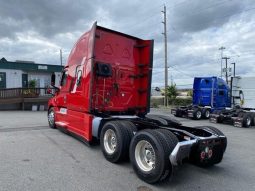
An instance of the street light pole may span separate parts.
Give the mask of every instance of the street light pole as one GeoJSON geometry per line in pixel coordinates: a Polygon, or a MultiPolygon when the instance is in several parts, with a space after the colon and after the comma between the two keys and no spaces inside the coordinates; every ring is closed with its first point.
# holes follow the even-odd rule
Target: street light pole
{"type": "Polygon", "coordinates": [[[230,63],[234,65],[234,67],[233,76],[235,77],[236,64],[237,63],[230,63]]]}
{"type": "Polygon", "coordinates": [[[167,108],[168,104],[167,90],[168,86],[168,70],[167,55],[167,28],[166,23],[167,25],[166,11],[166,7],[164,4],[164,9],[165,10],[161,11],[164,15],[164,21],[162,22],[164,25],[164,32],[162,33],[164,36],[165,53],[165,93],[164,104],[167,108]]]}
{"type": "Polygon", "coordinates": [[[226,49],[226,48],[222,46],[222,47],[219,48],[220,51],[221,49],[221,79],[222,77],[222,60],[223,54],[223,50],[226,49]]]}
{"type": "Polygon", "coordinates": [[[226,79],[226,83],[228,84],[228,67],[227,60],[231,58],[228,57],[224,57],[221,59],[225,59],[226,67],[225,65],[226,69],[226,70],[225,74],[227,75],[225,75],[226,79]]]}

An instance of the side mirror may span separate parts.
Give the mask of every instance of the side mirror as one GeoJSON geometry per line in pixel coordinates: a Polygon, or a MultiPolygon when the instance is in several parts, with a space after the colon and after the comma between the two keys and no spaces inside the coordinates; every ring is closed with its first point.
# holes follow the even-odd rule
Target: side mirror
{"type": "Polygon", "coordinates": [[[81,82],[82,76],[82,71],[80,69],[77,74],[77,78],[76,85],[79,86],[81,82]]]}
{"type": "Polygon", "coordinates": [[[52,73],[51,78],[51,85],[54,86],[55,86],[55,82],[56,78],[55,73],[52,73]]]}

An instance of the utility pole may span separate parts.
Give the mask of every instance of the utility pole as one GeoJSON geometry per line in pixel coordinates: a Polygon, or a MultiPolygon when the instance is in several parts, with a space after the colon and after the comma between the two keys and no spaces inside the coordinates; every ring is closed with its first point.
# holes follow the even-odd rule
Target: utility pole
{"type": "Polygon", "coordinates": [[[233,76],[234,78],[235,76],[236,64],[237,63],[230,63],[234,65],[233,76]]]}
{"type": "Polygon", "coordinates": [[[60,64],[62,67],[62,49],[60,49],[60,64]]]}
{"type": "Polygon", "coordinates": [[[231,58],[228,57],[224,57],[221,59],[224,59],[226,64],[226,69],[225,73],[226,75],[225,74],[226,80],[227,85],[228,83],[228,67],[227,60],[231,58]]]}
{"type": "Polygon", "coordinates": [[[221,49],[221,79],[222,77],[222,64],[223,50],[226,48],[222,46],[222,47],[219,48],[220,51],[221,49]]]}
{"type": "Polygon", "coordinates": [[[164,105],[167,106],[168,104],[167,90],[168,84],[168,71],[167,56],[167,30],[166,21],[167,23],[166,18],[166,7],[164,4],[164,10],[160,12],[162,12],[164,16],[164,21],[162,22],[164,26],[164,32],[162,33],[164,36],[165,53],[165,94],[164,105]]]}

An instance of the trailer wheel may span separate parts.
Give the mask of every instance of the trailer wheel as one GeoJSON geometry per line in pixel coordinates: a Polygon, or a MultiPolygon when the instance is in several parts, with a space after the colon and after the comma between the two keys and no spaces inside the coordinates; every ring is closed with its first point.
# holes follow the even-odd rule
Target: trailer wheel
{"type": "Polygon", "coordinates": [[[202,116],[202,111],[198,108],[194,108],[193,114],[193,118],[197,120],[200,120],[202,116]]]}
{"type": "Polygon", "coordinates": [[[113,163],[116,163],[128,158],[128,152],[129,146],[131,139],[129,132],[126,127],[122,125],[119,121],[110,121],[105,124],[102,129],[100,136],[100,143],[101,149],[104,155],[107,160],[113,163]]]}
{"type": "Polygon", "coordinates": [[[171,151],[169,148],[168,144],[164,137],[158,132],[150,129],[151,130],[143,130],[138,132],[133,138],[131,142],[129,151],[130,155],[130,160],[134,170],[138,177],[144,181],[151,184],[154,183],[166,180],[168,178],[172,171],[171,165],[168,157],[171,151]]]}
{"type": "Polygon", "coordinates": [[[48,111],[48,119],[49,127],[53,129],[57,128],[56,127],[55,120],[55,114],[54,107],[51,107],[48,111]]]}
{"type": "Polygon", "coordinates": [[[249,113],[245,113],[243,116],[243,120],[242,124],[243,122],[243,127],[249,128],[251,126],[252,122],[252,117],[249,113]]]}

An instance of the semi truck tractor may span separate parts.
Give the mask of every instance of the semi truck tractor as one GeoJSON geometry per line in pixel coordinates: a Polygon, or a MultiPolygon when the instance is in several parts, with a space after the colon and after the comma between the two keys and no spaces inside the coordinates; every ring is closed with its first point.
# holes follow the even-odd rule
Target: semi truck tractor
{"type": "Polygon", "coordinates": [[[222,110],[215,110],[210,116],[210,121],[216,123],[229,123],[235,125],[233,126],[242,127],[247,127],[254,126],[255,124],[255,101],[254,97],[255,93],[255,77],[233,77],[232,76],[230,85],[231,87],[231,93],[232,101],[231,99],[232,104],[232,108],[226,108],[222,110]]]}
{"type": "Polygon", "coordinates": [[[223,79],[216,77],[196,77],[194,78],[193,89],[192,104],[187,106],[182,106],[172,109],[171,112],[174,116],[179,117],[187,117],[189,118],[198,120],[202,118],[207,119],[209,119],[210,115],[210,113],[216,109],[219,110],[226,108],[224,107],[229,107],[231,106],[231,102],[230,89],[229,87],[223,79]]]}
{"type": "Polygon", "coordinates": [[[172,175],[175,166],[179,165],[185,161],[189,161],[197,165],[205,167],[220,163],[222,160],[227,144],[227,138],[221,131],[213,127],[208,126],[188,127],[167,116],[149,114],[150,110],[150,98],[151,82],[153,62],[153,40],[145,40],[102,27],[94,23],[93,27],[87,32],[83,34],[73,47],[63,71],[60,86],[55,85],[54,80],[54,76],[52,76],[52,84],[56,89],[55,95],[48,101],[48,120],[50,128],[57,128],[69,134],[90,145],[95,142],[100,142],[100,147],[105,158],[112,163],[117,163],[121,161],[129,159],[135,172],[139,178],[149,183],[154,183],[166,180],[172,175]]]}

